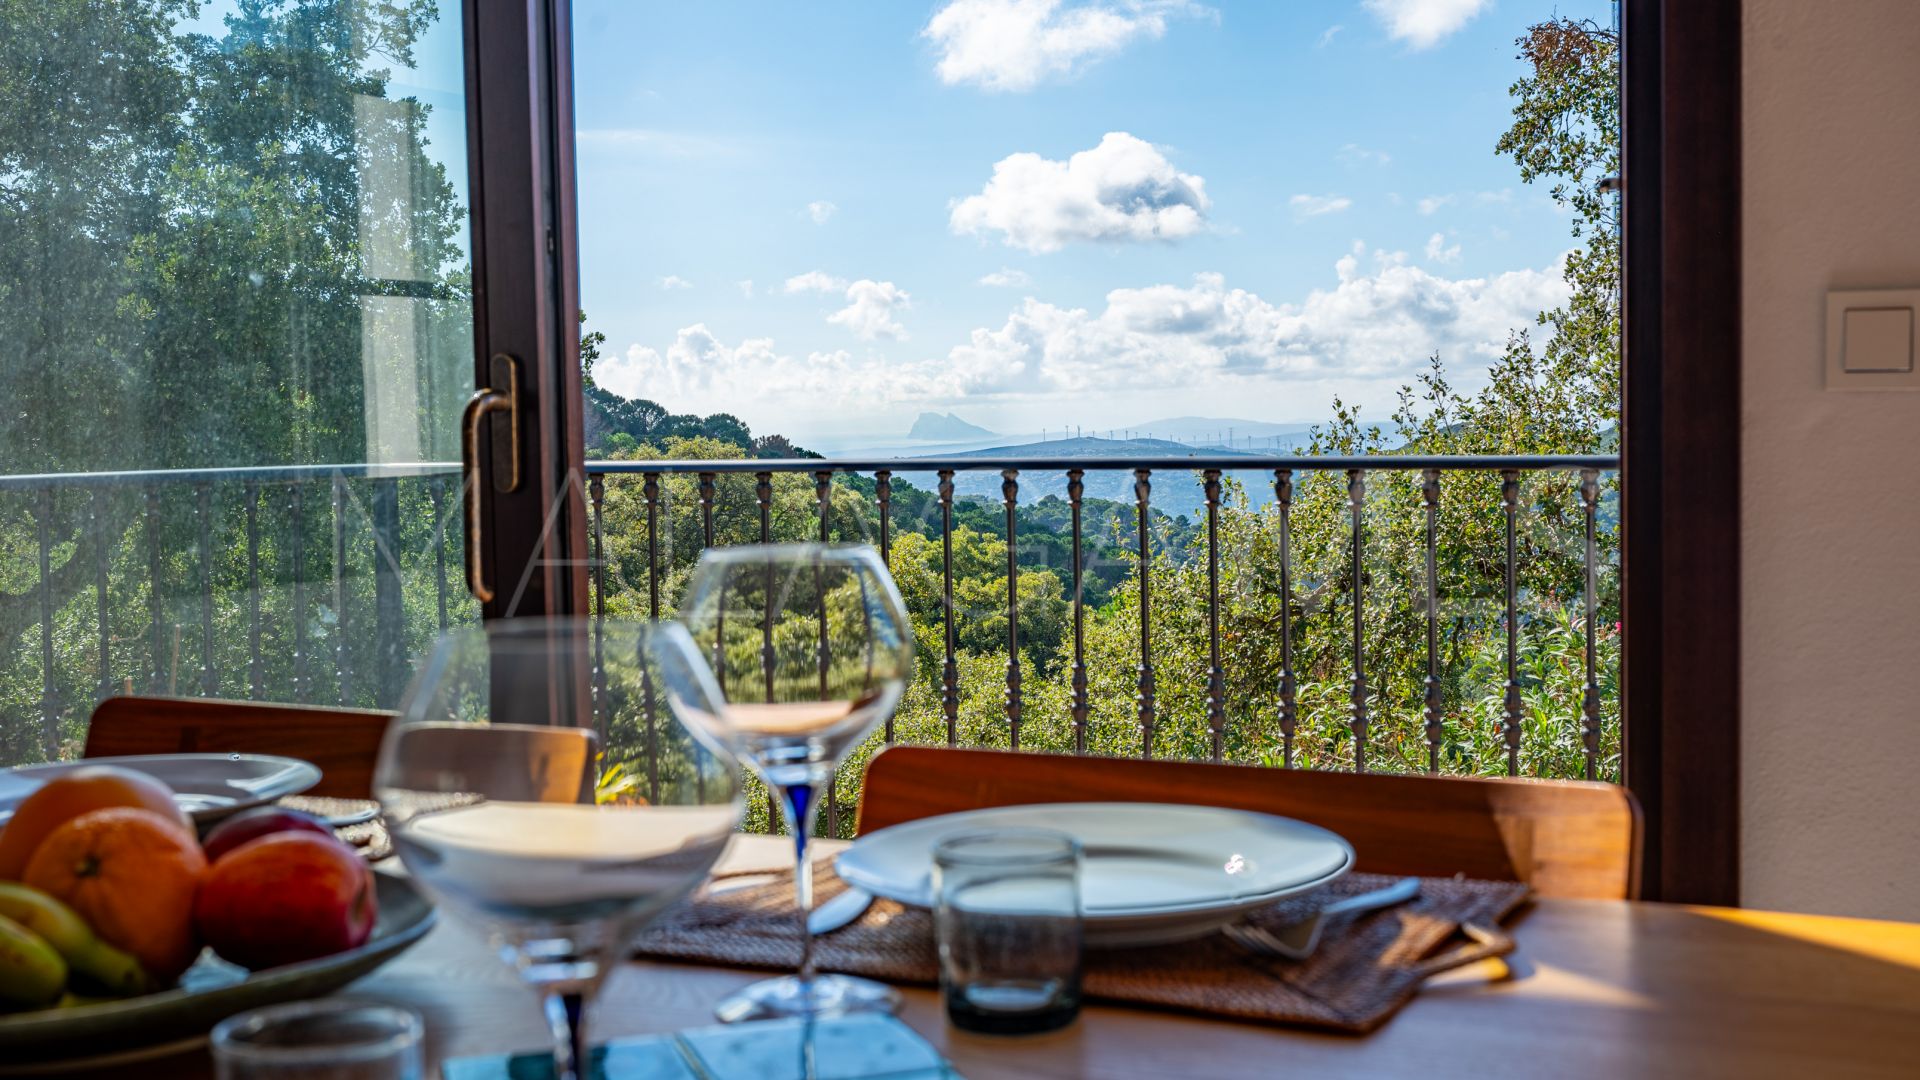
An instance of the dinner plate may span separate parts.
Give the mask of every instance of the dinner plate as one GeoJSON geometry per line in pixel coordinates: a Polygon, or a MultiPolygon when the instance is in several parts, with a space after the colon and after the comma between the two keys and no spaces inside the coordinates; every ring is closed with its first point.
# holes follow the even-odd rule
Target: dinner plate
{"type": "Polygon", "coordinates": [[[1349,871],[1355,856],[1348,842],[1323,828],[1288,818],[1232,809],[1151,803],[1071,803],[990,808],[916,820],[863,836],[836,857],[835,869],[846,883],[911,906],[932,907],[932,850],[946,836],[979,829],[1026,827],[1051,829],[1073,835],[1082,844],[1081,894],[1087,944],[1112,947],[1167,943],[1199,937],[1233,921],[1244,912],[1334,880],[1349,871]]]}
{"type": "Polygon", "coordinates": [[[250,973],[207,954],[183,977],[180,989],[79,1007],[0,1015],[0,1076],[47,1074],[51,1072],[120,1065],[198,1045],[218,1021],[246,1009],[325,995],[378,968],[426,934],[436,920],[432,905],[408,879],[375,870],[378,916],[372,936],[361,947],[310,961],[250,973]]]}
{"type": "Polygon", "coordinates": [[[170,786],[180,807],[202,826],[238,811],[307,790],[320,781],[322,772],[313,764],[289,757],[231,753],[195,753],[92,758],[75,761],[19,766],[0,774],[0,825],[10,818],[16,805],[49,779],[88,765],[115,765],[153,776],[170,786]]]}

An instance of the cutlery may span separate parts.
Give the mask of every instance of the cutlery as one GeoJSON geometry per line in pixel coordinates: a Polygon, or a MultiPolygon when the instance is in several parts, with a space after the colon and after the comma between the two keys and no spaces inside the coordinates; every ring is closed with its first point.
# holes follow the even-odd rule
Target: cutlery
{"type": "Polygon", "coordinates": [[[339,829],[372,821],[379,816],[379,808],[377,804],[328,816],[323,819],[330,828],[339,829]]]}
{"type": "Polygon", "coordinates": [[[810,912],[807,919],[807,930],[814,935],[827,934],[846,926],[860,917],[874,901],[874,894],[856,887],[848,887],[845,891],[819,905],[810,912]]]}
{"type": "Polygon", "coordinates": [[[1311,916],[1276,931],[1270,931],[1244,922],[1223,927],[1223,933],[1238,944],[1252,951],[1293,960],[1304,960],[1315,951],[1326,923],[1333,917],[1370,911],[1392,906],[1415,899],[1419,892],[1419,878],[1407,877],[1383,888],[1330,903],[1311,916]]]}

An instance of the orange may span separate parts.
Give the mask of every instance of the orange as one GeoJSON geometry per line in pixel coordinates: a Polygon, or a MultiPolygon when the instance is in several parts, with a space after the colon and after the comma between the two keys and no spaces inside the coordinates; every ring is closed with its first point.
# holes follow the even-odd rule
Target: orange
{"type": "Polygon", "coordinates": [[[133,955],[157,982],[170,985],[196,958],[200,949],[193,925],[193,907],[198,883],[207,863],[194,835],[166,816],[144,809],[119,807],[90,811],[54,829],[38,847],[27,867],[23,882],[68,904],[89,924],[100,939],[133,955]]]}
{"type": "Polygon", "coordinates": [[[0,834],[0,880],[20,880],[33,853],[45,837],[63,823],[90,811],[112,807],[134,807],[149,810],[192,832],[191,823],[175,804],[172,791],[161,781],[149,775],[109,765],[84,766],[50,780],[22,801],[0,834]]]}

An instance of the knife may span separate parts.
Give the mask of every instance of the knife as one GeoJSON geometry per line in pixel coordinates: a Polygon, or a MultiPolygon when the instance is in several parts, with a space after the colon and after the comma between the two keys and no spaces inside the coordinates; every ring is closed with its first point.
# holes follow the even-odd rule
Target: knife
{"type": "Polygon", "coordinates": [[[807,930],[814,935],[821,935],[833,932],[855,921],[867,910],[874,900],[874,894],[852,886],[813,909],[807,917],[807,930]]]}

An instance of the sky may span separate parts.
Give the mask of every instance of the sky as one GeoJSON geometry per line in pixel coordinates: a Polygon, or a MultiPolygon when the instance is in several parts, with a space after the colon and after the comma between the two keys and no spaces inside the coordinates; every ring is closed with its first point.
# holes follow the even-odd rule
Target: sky
{"type": "Polygon", "coordinates": [[[946,411],[1001,432],[1117,427],[1188,414],[1282,422],[1324,420],[1336,394],[1384,421],[1399,387],[1435,352],[1472,388],[1509,333],[1565,297],[1558,261],[1572,245],[1569,217],[1493,148],[1512,116],[1507,88],[1521,72],[1514,42],[1527,25],[1556,14],[1611,19],[1606,0],[1331,0],[1280,4],[1154,0],[939,0],[929,3],[639,3],[574,0],[582,304],[610,347],[595,376],[606,388],[689,412],[732,411],[756,430],[806,439],[904,430],[919,411],[946,411]]]}

